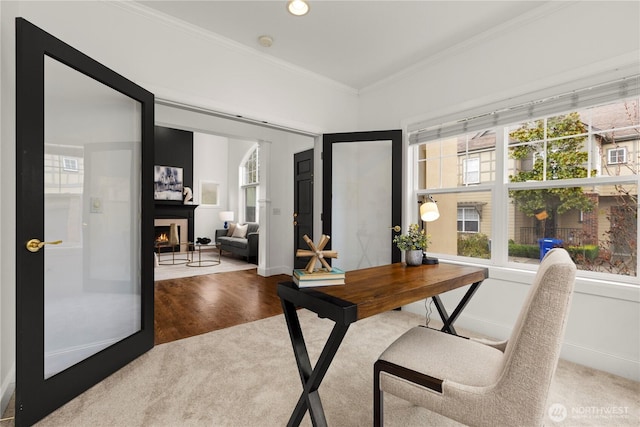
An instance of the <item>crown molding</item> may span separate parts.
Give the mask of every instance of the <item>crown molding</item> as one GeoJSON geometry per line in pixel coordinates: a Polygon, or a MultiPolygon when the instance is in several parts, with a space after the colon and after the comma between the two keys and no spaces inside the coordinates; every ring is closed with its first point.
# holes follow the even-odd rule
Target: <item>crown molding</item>
{"type": "Polygon", "coordinates": [[[581,0],[574,0],[570,1],[547,1],[540,6],[510,20],[502,23],[472,37],[443,50],[437,52],[397,73],[391,75],[361,89],[359,92],[361,94],[372,91],[381,86],[397,81],[401,80],[415,73],[420,69],[430,65],[439,63],[446,59],[460,54],[490,40],[503,37],[508,33],[529,23],[534,22],[559,11],[564,8],[579,2],[581,0]]]}

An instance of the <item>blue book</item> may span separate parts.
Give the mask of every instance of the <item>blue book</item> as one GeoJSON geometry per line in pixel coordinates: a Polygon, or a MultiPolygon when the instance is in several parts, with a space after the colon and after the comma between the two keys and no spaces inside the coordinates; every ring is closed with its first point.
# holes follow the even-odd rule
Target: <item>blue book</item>
{"type": "Polygon", "coordinates": [[[343,279],[346,277],[344,271],[333,266],[331,272],[323,268],[315,270],[312,274],[303,269],[294,269],[293,276],[301,281],[314,280],[328,280],[343,279]]]}

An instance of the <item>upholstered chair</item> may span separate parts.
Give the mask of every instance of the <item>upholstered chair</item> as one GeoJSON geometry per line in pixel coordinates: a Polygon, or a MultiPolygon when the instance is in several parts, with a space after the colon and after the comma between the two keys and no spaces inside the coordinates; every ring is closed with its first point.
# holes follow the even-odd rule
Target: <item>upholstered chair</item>
{"type": "MultiPolygon", "coordinates": [[[[374,426],[383,425],[383,392],[389,393],[415,404],[470,426],[542,426],[548,392],[558,361],[575,281],[576,267],[565,249],[557,248],[548,252],[542,261],[508,341],[498,342],[465,338],[423,327],[415,327],[401,336],[384,351],[374,366],[374,426]]],[[[390,411],[387,416],[394,417],[390,411]]]]}

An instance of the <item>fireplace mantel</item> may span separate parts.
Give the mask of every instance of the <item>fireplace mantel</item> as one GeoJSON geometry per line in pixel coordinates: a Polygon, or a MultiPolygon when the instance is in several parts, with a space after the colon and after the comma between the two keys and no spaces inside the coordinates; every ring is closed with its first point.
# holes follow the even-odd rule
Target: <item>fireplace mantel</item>
{"type": "Polygon", "coordinates": [[[189,242],[194,242],[194,211],[199,205],[192,204],[172,203],[167,203],[155,202],[155,210],[154,219],[169,219],[180,218],[187,219],[188,223],[188,238],[189,242]]]}

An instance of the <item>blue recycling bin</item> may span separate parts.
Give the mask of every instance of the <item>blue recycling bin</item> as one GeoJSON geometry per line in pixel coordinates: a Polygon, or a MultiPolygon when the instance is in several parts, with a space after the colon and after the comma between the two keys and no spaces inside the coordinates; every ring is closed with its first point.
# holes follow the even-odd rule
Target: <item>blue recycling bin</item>
{"type": "Polygon", "coordinates": [[[557,247],[561,247],[564,241],[560,239],[548,238],[544,238],[538,240],[540,251],[540,261],[543,259],[547,252],[548,252],[553,248],[557,247]]]}

